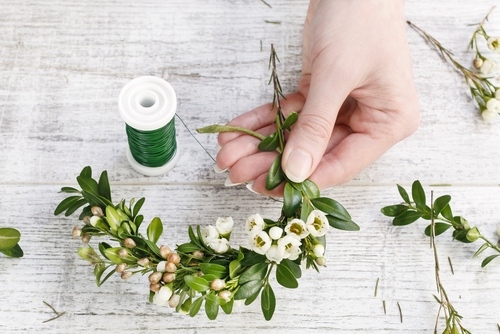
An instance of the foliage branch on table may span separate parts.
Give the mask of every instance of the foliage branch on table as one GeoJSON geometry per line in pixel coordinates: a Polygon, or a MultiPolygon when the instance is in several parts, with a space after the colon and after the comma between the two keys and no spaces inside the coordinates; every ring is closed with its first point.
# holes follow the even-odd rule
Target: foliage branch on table
{"type": "Polygon", "coordinates": [[[317,270],[327,262],[324,256],[326,241],[325,235],[331,226],[338,229],[355,231],[360,229],[345,208],[335,200],[321,196],[318,188],[310,179],[298,184],[287,179],[281,168],[281,157],[285,144],[285,133],[290,130],[298,117],[297,112],[284,117],[279,100],[283,97],[276,71],[277,56],[272,46],[270,61],[272,68],[271,80],[274,86],[273,110],[276,106],[276,133],[266,137],[249,130],[221,125],[208,126],[198,132],[241,131],[261,139],[260,149],[266,151],[277,151],[278,155],[268,173],[266,188],[271,190],[284,183],[284,194],[281,212],[277,219],[264,219],[258,213],[247,218],[245,227],[249,237],[250,247],[233,247],[229,242],[234,222],[230,217],[220,218],[211,226],[188,226],[188,242],[176,245],[175,250],[165,245],[156,245],[164,229],[160,218],[154,218],[149,224],[144,235],[139,231],[144,218],[139,213],[145,199],[127,202],[122,199],[117,205],[112,202],[110,188],[106,170],[101,174],[99,180],[92,179],[91,167],[85,167],[76,179],[82,190],[63,186],[62,192],[72,194],[62,201],[55,210],[54,215],[64,213],[67,217],[85,205],[80,217],[86,224],[81,228],[76,226],[72,235],[81,237],[83,242],[88,244],[91,237],[106,237],[118,244],[113,246],[105,242],[98,242],[99,253],[89,245],[79,248],[78,255],[93,264],[97,285],[101,285],[116,271],[125,279],[135,274],[149,274],[150,301],[160,305],[168,305],[180,312],[195,316],[203,306],[208,319],[216,319],[220,309],[231,314],[235,300],[243,300],[246,305],[250,304],[260,296],[261,309],[265,319],[270,320],[275,312],[276,298],[269,278],[275,269],[277,282],[287,288],[297,288],[301,272],[301,262],[317,270]]]}
{"type": "Polygon", "coordinates": [[[474,57],[471,68],[468,68],[456,60],[452,52],[446,48],[434,37],[410,21],[407,21],[408,25],[419,33],[433,46],[437,49],[444,60],[449,62],[463,76],[472,96],[478,107],[482,118],[487,121],[491,121],[498,118],[500,114],[500,86],[492,80],[491,74],[498,71],[499,67],[491,57],[488,58],[485,53],[481,51],[480,45],[486,44],[486,48],[495,53],[500,53],[500,37],[490,36],[483,25],[488,21],[488,17],[494,8],[494,6],[477,26],[469,42],[469,49],[474,52],[474,57]]]}
{"type": "MultiPolygon", "coordinates": [[[[451,195],[443,195],[434,200],[433,195],[431,191],[430,206],[426,204],[426,197],[425,192],[420,182],[417,180],[413,182],[411,189],[411,197],[405,189],[401,186],[397,184],[398,190],[403,202],[398,204],[387,206],[380,210],[385,216],[393,217],[393,225],[398,226],[403,226],[411,224],[421,218],[432,222],[426,228],[424,232],[430,238],[434,256],[436,284],[439,296],[433,296],[440,305],[437,316],[434,331],[436,334],[441,311],[445,319],[445,328],[442,334],[470,334],[471,332],[462,326],[462,317],[453,305],[448,296],[441,280],[439,263],[435,238],[453,227],[452,238],[464,243],[471,243],[481,239],[484,242],[475,253],[475,258],[488,249],[494,250],[497,254],[493,254],[486,257],[482,262],[481,267],[488,265],[491,261],[500,256],[500,239],[496,244],[492,242],[479,232],[478,227],[471,227],[466,219],[461,216],[454,216],[450,205],[451,195]]],[[[498,232],[500,237],[500,226],[498,232]]]]}
{"type": "Polygon", "coordinates": [[[18,243],[21,236],[20,232],[16,229],[8,227],[0,227],[0,252],[10,257],[17,258],[24,256],[22,249],[18,243]]]}

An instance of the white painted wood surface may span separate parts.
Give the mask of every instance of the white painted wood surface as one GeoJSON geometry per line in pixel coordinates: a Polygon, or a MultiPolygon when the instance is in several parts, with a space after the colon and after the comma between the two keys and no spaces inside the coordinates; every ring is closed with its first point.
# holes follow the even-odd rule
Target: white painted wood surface
{"type": "MultiPolygon", "coordinates": [[[[170,333],[358,333],[432,333],[438,306],[432,296],[435,292],[432,252],[423,233],[425,222],[397,229],[378,210],[399,200],[395,184],[409,185],[417,177],[429,189],[431,184],[448,184],[452,187],[433,186],[436,195],[450,193],[455,213],[464,215],[492,240],[500,218],[500,122],[486,124],[477,115],[462,79],[413,31],[408,31],[422,113],[421,127],[416,134],[393,148],[350,183],[327,192],[344,204],[363,230],[356,233],[332,231],[328,238],[328,266],[319,273],[306,272],[297,290],[276,289],[278,308],[271,323],[262,319],[258,303],[238,310],[235,314],[210,321],[203,316],[188,318],[147,303],[147,283],[138,276],[124,283],[117,276],[100,288],[95,286],[91,268],[75,255],[79,242],[68,236],[77,219],[53,217],[52,212],[63,196],[57,192],[61,186],[75,185],[75,177],[84,165],[92,165],[95,171],[108,170],[115,198],[146,196],[145,217],[160,216],[168,225],[164,241],[172,244],[185,241],[188,223],[212,223],[219,215],[231,215],[239,222],[256,211],[273,218],[280,204],[247,191],[244,187],[223,188],[224,176],[212,172],[212,161],[180,123],[177,127],[181,157],[174,171],[162,177],[144,177],[132,171],[125,158],[126,136],[117,108],[118,91],[132,78],[147,74],[167,78],[179,95],[178,113],[191,129],[227,120],[269,100],[267,60],[270,42],[275,44],[282,61],[280,75],[285,91],[293,91],[300,73],[301,29],[307,6],[307,0],[267,0],[272,9],[260,1],[180,0],[130,2],[111,0],[57,1],[3,0],[0,5],[0,225],[16,227],[22,232],[21,245],[26,253],[23,259],[0,258],[0,333],[117,333],[121,332],[144,333],[159,331],[170,333]],[[42,322],[54,316],[43,300],[67,314],[49,323],[42,322]],[[396,302],[400,303],[404,316],[401,324],[396,302]],[[379,278],[378,296],[374,297],[375,282],[379,278]],[[388,314],[384,315],[381,301],[385,300],[388,314]]],[[[438,239],[444,282],[452,301],[464,317],[464,324],[474,333],[497,333],[500,320],[500,263],[480,269],[480,260],[471,258],[478,245],[463,245],[445,236],[438,239]],[[451,275],[446,257],[451,257],[456,275],[451,275]]],[[[467,43],[473,28],[466,25],[478,22],[496,1],[408,0],[406,15],[454,51],[458,59],[468,62],[467,43]]],[[[500,8],[492,14],[488,27],[492,33],[500,34],[500,8]]],[[[197,136],[203,145],[215,155],[216,136],[197,136]]],[[[235,234],[236,241],[245,242],[241,231],[235,234]]]]}

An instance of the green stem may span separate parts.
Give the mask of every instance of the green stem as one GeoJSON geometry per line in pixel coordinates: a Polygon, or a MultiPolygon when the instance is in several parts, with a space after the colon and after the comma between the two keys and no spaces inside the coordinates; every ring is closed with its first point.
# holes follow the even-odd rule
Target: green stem
{"type": "Polygon", "coordinates": [[[252,136],[262,141],[265,137],[259,133],[253,131],[246,128],[234,126],[214,124],[215,125],[211,125],[204,127],[196,129],[197,133],[212,133],[233,132],[241,132],[252,136]]]}
{"type": "Polygon", "coordinates": [[[481,235],[480,234],[479,238],[486,242],[489,246],[490,247],[497,251],[499,254],[500,252],[500,247],[499,247],[483,236],[481,235]]]}

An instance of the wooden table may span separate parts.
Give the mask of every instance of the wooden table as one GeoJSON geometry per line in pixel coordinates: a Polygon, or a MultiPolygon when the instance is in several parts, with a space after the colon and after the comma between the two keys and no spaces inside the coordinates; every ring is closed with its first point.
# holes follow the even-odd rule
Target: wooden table
{"type": "MultiPolygon", "coordinates": [[[[0,258],[0,333],[222,333],[432,333],[439,304],[434,299],[435,290],[433,257],[422,221],[407,227],[395,227],[380,212],[381,207],[399,202],[396,183],[409,186],[416,178],[437,196],[450,193],[455,213],[465,216],[490,239],[498,240],[494,231],[500,223],[500,121],[488,125],[477,114],[462,78],[431,49],[418,34],[408,28],[416,84],[420,97],[422,120],[419,131],[393,148],[349,183],[325,192],[345,205],[362,228],[359,232],[330,231],[327,250],[328,266],[319,273],[307,271],[294,291],[276,286],[277,310],[271,322],[263,320],[258,302],[212,322],[203,315],[191,319],[147,302],[148,286],[141,276],[125,282],[115,277],[99,288],[95,285],[91,268],[75,254],[80,242],[69,237],[77,218],[53,217],[53,210],[64,195],[57,193],[62,186],[76,186],[75,177],[86,164],[98,172],[108,169],[115,198],[147,197],[143,212],[148,220],[159,215],[167,225],[163,241],[172,245],[187,240],[187,224],[211,224],[220,216],[232,215],[240,228],[246,216],[257,212],[274,218],[281,204],[248,191],[244,186],[225,188],[225,175],[212,172],[213,161],[178,121],[177,126],[180,158],[174,170],[162,177],[145,177],[132,170],[126,159],[126,133],[116,105],[120,89],[135,76],[152,75],[168,79],[178,94],[178,112],[190,130],[213,123],[222,123],[247,110],[271,100],[271,88],[267,86],[269,45],[274,42],[281,59],[281,79],[285,92],[293,91],[300,74],[301,30],[307,6],[306,0],[268,0],[271,8],[261,1],[180,0],[128,2],[115,0],[45,1],[16,0],[0,2],[0,225],[20,229],[25,257],[18,259],[0,258]],[[54,315],[43,301],[66,313],[56,320],[42,323],[54,315]],[[374,292],[376,281],[380,280],[376,298],[374,292]]],[[[479,244],[460,244],[447,235],[438,239],[442,280],[454,305],[464,317],[463,324],[474,333],[497,333],[500,320],[500,260],[482,269],[479,260],[471,258],[479,244]],[[454,276],[446,258],[453,260],[454,276]]],[[[495,2],[483,0],[407,1],[407,17],[433,34],[463,62],[471,60],[465,49],[474,28],[466,24],[478,23],[495,2]]],[[[213,156],[216,152],[216,135],[194,135],[213,156]]],[[[496,9],[488,24],[489,30],[500,35],[500,9],[496,9]]],[[[245,243],[244,233],[235,231],[234,241],[245,243]]]]}

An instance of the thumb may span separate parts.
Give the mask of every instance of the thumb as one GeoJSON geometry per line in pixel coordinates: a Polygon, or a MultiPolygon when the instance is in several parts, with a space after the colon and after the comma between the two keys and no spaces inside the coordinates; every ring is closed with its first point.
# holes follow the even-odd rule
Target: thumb
{"type": "MultiPolygon", "coordinates": [[[[349,82],[338,77],[333,70],[333,66],[318,66],[317,69],[313,68],[309,90],[305,105],[299,115],[299,119],[293,128],[288,139],[283,153],[282,162],[282,168],[287,177],[294,182],[302,182],[312,174],[320,162],[326,150],[333,131],[338,112],[350,91],[345,84],[340,85],[336,83],[349,82]]],[[[318,64],[318,58],[315,63],[318,64]]]]}

